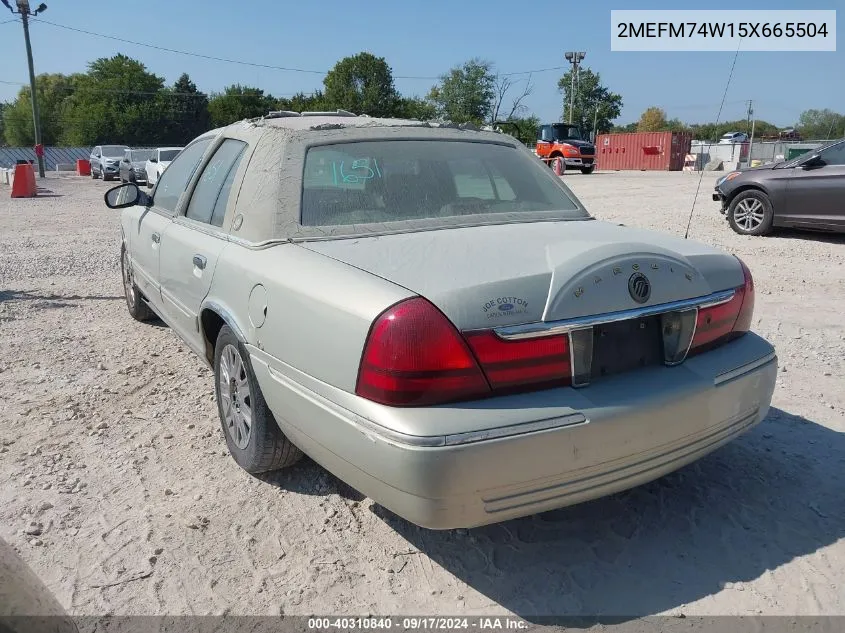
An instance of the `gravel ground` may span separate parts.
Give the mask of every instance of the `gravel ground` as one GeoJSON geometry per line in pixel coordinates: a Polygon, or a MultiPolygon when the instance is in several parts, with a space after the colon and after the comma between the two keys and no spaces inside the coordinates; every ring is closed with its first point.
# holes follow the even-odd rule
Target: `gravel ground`
{"type": "MultiPolygon", "coordinates": [[[[751,239],[733,234],[709,198],[714,176],[704,177],[690,236],[742,256],[754,273],[758,290],[754,328],[776,345],[782,367],[769,418],[750,433],[688,468],[635,490],[571,508],[480,529],[430,533],[387,514],[309,461],[263,480],[247,476],[227,455],[213,400],[212,375],[165,326],[136,323],[127,315],[120,279],[118,214],[103,207],[103,182],[52,175],[37,199],[10,200],[8,186],[0,191],[0,534],[46,582],[69,612],[76,615],[125,614],[518,614],[528,618],[538,614],[845,614],[845,324],[845,238],[792,233],[751,239]]],[[[682,173],[615,173],[564,176],[596,217],[683,235],[699,176],[682,173]]]]}

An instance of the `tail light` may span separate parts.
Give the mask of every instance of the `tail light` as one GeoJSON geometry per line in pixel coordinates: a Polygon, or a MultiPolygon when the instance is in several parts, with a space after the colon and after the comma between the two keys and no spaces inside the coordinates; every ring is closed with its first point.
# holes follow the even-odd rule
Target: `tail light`
{"type": "Polygon", "coordinates": [[[746,333],[750,330],[754,307],[755,295],[752,275],[745,263],[739,260],[744,276],[744,282],[743,286],[736,288],[733,298],[727,302],[716,306],[700,309],[697,317],[695,334],[690,347],[689,356],[709,350],[746,333]]]}
{"type": "Polygon", "coordinates": [[[553,336],[514,341],[502,340],[493,331],[468,332],[465,337],[479,362],[493,390],[511,390],[529,385],[533,388],[539,388],[544,385],[554,383],[558,386],[568,384],[571,376],[568,336],[553,336]]]}
{"type": "Polygon", "coordinates": [[[567,336],[555,336],[515,341],[502,340],[491,330],[471,332],[462,336],[445,315],[425,299],[418,297],[400,302],[382,313],[374,322],[364,348],[355,394],[373,401],[392,406],[425,406],[472,399],[529,388],[570,385],[570,360],[567,336]]]}
{"type": "Polygon", "coordinates": [[[447,318],[434,306],[423,298],[413,298],[394,305],[379,316],[372,326],[363,352],[356,390],[359,396],[384,404],[396,406],[420,406],[481,397],[489,394],[490,389],[482,372],[463,338],[447,318]]]}

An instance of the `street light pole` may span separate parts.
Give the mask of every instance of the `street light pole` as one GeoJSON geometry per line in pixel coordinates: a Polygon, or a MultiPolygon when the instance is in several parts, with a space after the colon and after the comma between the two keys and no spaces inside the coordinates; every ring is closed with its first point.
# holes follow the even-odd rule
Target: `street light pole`
{"type": "MultiPolygon", "coordinates": [[[[37,15],[47,9],[46,4],[41,3],[35,11],[30,13],[29,0],[17,0],[17,4],[18,10],[16,11],[9,5],[7,0],[2,0],[3,4],[7,6],[13,13],[20,13],[23,26],[29,72],[35,143],[36,147],[40,148],[41,144],[41,138],[40,119],[37,98],[35,76],[32,52],[29,33],[29,17],[37,15]]],[[[43,154],[39,150],[37,154],[39,177],[44,179],[45,175],[45,170],[43,154]]]]}
{"type": "Polygon", "coordinates": [[[587,52],[578,52],[572,51],[564,53],[566,60],[572,64],[572,72],[569,109],[569,124],[573,124],[573,116],[575,97],[576,75],[577,75],[580,62],[585,58],[587,52]]]}

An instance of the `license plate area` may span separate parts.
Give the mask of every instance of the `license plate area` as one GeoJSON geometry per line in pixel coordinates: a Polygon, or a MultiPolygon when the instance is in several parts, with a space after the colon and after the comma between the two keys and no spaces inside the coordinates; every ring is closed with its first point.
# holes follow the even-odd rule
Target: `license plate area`
{"type": "Polygon", "coordinates": [[[649,366],[664,364],[663,338],[661,320],[659,315],[645,317],[597,325],[593,327],[591,381],[649,366]]]}

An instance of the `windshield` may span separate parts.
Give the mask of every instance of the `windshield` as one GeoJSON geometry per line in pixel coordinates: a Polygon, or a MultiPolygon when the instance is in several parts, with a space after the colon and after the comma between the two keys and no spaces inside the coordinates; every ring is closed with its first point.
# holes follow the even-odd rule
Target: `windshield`
{"type": "Polygon", "coordinates": [[[181,150],[177,149],[170,150],[159,150],[159,161],[172,161],[175,157],[181,150]]]}
{"type": "Polygon", "coordinates": [[[123,157],[124,153],[128,147],[124,146],[108,146],[102,146],[102,155],[112,157],[123,157]]]}
{"type": "Polygon", "coordinates": [[[565,211],[574,219],[589,217],[544,166],[511,146],[487,143],[418,140],[414,141],[374,141],[345,143],[312,147],[306,154],[301,209],[301,224],[305,226],[350,225],[485,214],[548,211],[565,211]]]}
{"type": "Polygon", "coordinates": [[[130,159],[132,162],[145,161],[154,156],[154,150],[132,150],[130,159]]]}
{"type": "Polygon", "coordinates": [[[584,140],[579,130],[576,126],[562,125],[554,125],[552,127],[554,136],[554,140],[560,141],[567,140],[584,140]]]}

